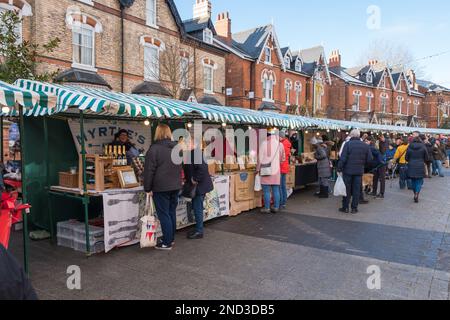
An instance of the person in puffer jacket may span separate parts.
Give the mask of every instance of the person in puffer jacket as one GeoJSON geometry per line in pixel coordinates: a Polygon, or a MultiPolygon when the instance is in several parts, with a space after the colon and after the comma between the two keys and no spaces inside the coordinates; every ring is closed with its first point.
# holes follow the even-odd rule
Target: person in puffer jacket
{"type": "Polygon", "coordinates": [[[291,153],[292,145],[290,141],[286,132],[284,131],[280,131],[280,141],[284,148],[285,158],[280,167],[281,174],[280,191],[281,195],[280,202],[280,207],[282,210],[286,209],[287,201],[287,187],[286,183],[287,179],[287,176],[290,172],[290,165],[289,161],[291,153]]]}

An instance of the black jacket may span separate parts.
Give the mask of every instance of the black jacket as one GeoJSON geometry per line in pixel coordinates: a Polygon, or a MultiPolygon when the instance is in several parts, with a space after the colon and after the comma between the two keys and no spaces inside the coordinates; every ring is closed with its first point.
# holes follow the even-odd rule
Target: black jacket
{"type": "Polygon", "coordinates": [[[369,147],[370,146],[363,142],[358,138],[352,138],[345,144],[342,153],[341,157],[338,163],[338,171],[342,172],[346,175],[363,175],[365,167],[373,160],[372,154],[369,147]]]}
{"type": "Polygon", "coordinates": [[[27,277],[17,261],[8,253],[4,247],[0,243],[0,300],[37,300],[38,298],[27,277]]]}
{"type": "Polygon", "coordinates": [[[167,192],[180,190],[182,186],[181,179],[181,172],[182,168],[181,164],[175,164],[172,160],[172,152],[177,143],[169,140],[162,140],[154,143],[149,149],[145,157],[144,176],[144,188],[145,192],[167,192]]]}
{"type": "Polygon", "coordinates": [[[406,154],[406,160],[408,163],[408,178],[425,178],[425,168],[424,164],[429,161],[428,151],[424,143],[417,142],[412,142],[409,147],[406,154]]]}
{"type": "Polygon", "coordinates": [[[426,162],[430,163],[433,159],[433,145],[429,142],[427,143],[425,143],[425,145],[428,155],[429,160],[426,162]]]}
{"type": "Polygon", "coordinates": [[[186,161],[183,168],[184,168],[185,177],[186,181],[191,181],[191,179],[198,183],[196,191],[197,195],[205,195],[213,190],[214,188],[212,180],[208,170],[208,166],[204,160],[202,151],[198,149],[191,152],[189,161],[186,161]],[[198,159],[197,160],[201,159],[201,164],[196,164],[196,152],[198,159]]]}

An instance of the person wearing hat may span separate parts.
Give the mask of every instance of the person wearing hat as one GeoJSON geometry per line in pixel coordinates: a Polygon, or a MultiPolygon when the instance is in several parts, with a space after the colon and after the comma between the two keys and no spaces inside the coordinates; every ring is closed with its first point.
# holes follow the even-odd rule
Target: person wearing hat
{"type": "Polygon", "coordinates": [[[331,167],[329,158],[327,154],[327,147],[321,139],[317,139],[313,138],[312,141],[312,146],[314,151],[314,156],[317,161],[319,184],[320,188],[318,193],[315,194],[320,198],[329,198],[329,183],[332,172],[331,171],[331,167]]]}
{"type": "Polygon", "coordinates": [[[287,201],[287,187],[286,183],[287,176],[290,171],[290,166],[289,159],[291,154],[292,144],[288,138],[288,134],[282,129],[279,133],[280,138],[280,142],[284,148],[285,158],[283,162],[281,163],[280,168],[281,173],[280,190],[281,197],[280,202],[280,207],[282,210],[286,209],[287,201]]]}
{"type": "Polygon", "coordinates": [[[139,152],[137,148],[135,146],[130,140],[128,131],[124,129],[122,129],[115,135],[115,139],[112,145],[114,146],[118,146],[120,147],[125,146],[126,152],[127,164],[129,165],[132,163],[133,159],[139,156],[139,152]]]}

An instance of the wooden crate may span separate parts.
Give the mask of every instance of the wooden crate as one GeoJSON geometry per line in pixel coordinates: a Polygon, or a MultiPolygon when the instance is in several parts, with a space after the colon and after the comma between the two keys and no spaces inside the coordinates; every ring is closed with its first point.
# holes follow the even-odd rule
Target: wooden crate
{"type": "Polygon", "coordinates": [[[78,173],[74,174],[73,174],[69,172],[59,172],[59,186],[69,188],[77,188],[79,183],[78,181],[79,177],[78,173]]]}
{"type": "Polygon", "coordinates": [[[287,174],[286,181],[286,185],[288,189],[293,188],[295,188],[295,179],[296,169],[294,165],[291,165],[289,174],[287,174]]]}
{"type": "MultiPolygon", "coordinates": [[[[105,159],[97,155],[86,155],[86,163],[87,167],[94,165],[94,170],[86,170],[87,178],[87,190],[94,190],[97,192],[101,192],[109,189],[118,188],[114,181],[118,173],[114,170],[113,163],[113,159],[105,159]],[[95,181],[95,183],[90,183],[89,180],[93,178],[95,181]]],[[[80,154],[79,159],[79,185],[80,191],[83,187],[82,157],[80,154]]]]}

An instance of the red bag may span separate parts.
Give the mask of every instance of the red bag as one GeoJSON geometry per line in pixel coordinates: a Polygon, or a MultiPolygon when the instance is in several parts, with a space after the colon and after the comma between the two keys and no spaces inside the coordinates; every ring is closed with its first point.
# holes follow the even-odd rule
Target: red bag
{"type": "Polygon", "coordinates": [[[0,212],[0,244],[2,244],[7,250],[8,248],[9,242],[11,229],[12,225],[12,220],[11,211],[2,209],[0,212]]]}

